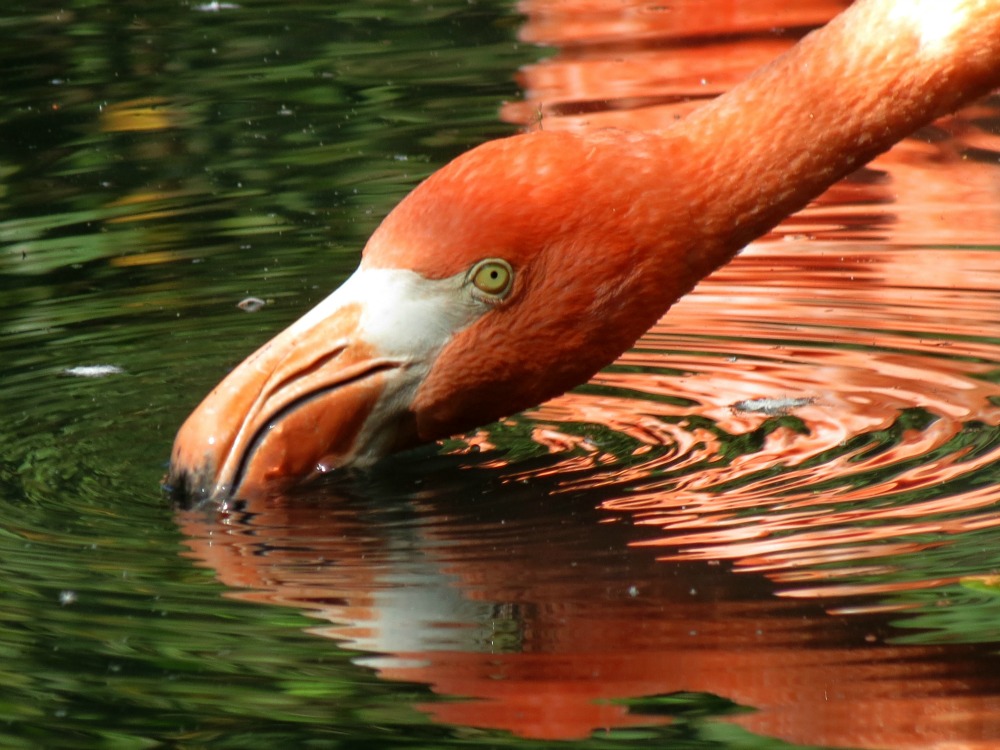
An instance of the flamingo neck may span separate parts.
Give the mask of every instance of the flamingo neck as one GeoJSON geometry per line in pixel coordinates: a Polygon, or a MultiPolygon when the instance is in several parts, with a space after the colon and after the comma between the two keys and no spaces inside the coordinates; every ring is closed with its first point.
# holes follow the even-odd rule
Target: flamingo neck
{"type": "Polygon", "coordinates": [[[702,275],[727,262],[735,253],[836,182],[921,126],[1000,85],[1000,3],[995,0],[903,0],[871,2],[863,0],[737,87],[692,114],[665,134],[679,133],[688,138],[689,159],[684,160],[698,173],[690,179],[705,188],[691,195],[691,216],[703,241],[689,249],[688,263],[702,275]]]}

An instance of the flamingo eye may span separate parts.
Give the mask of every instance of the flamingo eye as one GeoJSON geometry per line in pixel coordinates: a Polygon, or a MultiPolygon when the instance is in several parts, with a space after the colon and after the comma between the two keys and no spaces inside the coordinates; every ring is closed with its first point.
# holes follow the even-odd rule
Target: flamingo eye
{"type": "Polygon", "coordinates": [[[469,279],[484,301],[501,301],[510,290],[513,282],[514,274],[512,267],[505,260],[493,258],[480,261],[470,270],[469,279]]]}

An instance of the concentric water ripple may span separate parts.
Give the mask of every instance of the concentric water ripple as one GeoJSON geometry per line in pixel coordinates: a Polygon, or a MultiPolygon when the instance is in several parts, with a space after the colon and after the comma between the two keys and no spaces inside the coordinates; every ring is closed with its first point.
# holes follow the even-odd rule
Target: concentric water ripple
{"type": "MultiPolygon", "coordinates": [[[[761,244],[684,300],[611,369],[593,380],[603,393],[578,392],[539,408],[535,416],[552,427],[535,431],[554,450],[575,448],[564,464],[545,468],[545,474],[566,474],[565,492],[594,487],[617,491],[602,506],[664,529],[665,555],[678,559],[729,559],[781,581],[783,593],[802,596],[892,592],[904,584],[887,574],[896,564],[888,559],[905,552],[917,553],[955,533],[993,527],[1000,523],[994,465],[1000,453],[996,380],[1000,358],[1000,323],[995,304],[1000,285],[996,254],[987,249],[857,249],[821,243],[761,244]],[[610,455],[588,440],[554,437],[565,423],[600,424],[636,442],[628,457],[610,455]],[[913,274],[917,268],[945,268],[950,286],[935,288],[913,274]],[[601,470],[576,476],[584,455],[601,470]]],[[[972,572],[962,571],[926,578],[928,587],[972,572]]]]}

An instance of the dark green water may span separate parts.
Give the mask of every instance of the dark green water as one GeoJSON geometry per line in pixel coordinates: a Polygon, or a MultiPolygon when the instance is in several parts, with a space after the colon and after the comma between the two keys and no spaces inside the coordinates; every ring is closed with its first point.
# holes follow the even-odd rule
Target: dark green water
{"type": "MultiPolygon", "coordinates": [[[[365,239],[392,205],[431,170],[480,141],[514,132],[496,114],[503,101],[520,97],[515,72],[549,52],[516,41],[521,20],[506,2],[295,3],[80,2],[12,3],[0,11],[0,504],[0,748],[539,747],[570,739],[579,747],[760,748],[869,745],[856,738],[894,712],[914,716],[907,747],[941,739],[1000,742],[997,460],[1000,258],[963,213],[946,240],[887,237],[866,196],[838,206],[843,233],[815,231],[827,244],[780,242],[759,249],[705,287],[612,369],[568,398],[475,435],[392,459],[370,476],[337,480],[299,496],[222,512],[174,510],[159,489],[174,433],[186,414],[232,365],[323,297],[353,269],[365,239]],[[248,295],[268,302],[252,315],[236,307],[248,295]],[[935,716],[955,729],[922,735],[935,716]],[[752,398],[793,399],[776,410],[752,398]],[[888,695],[900,701],[877,711],[871,703],[888,695]],[[90,378],[72,368],[114,367],[90,378]],[[858,733],[823,732],[855,723],[858,733]]],[[[996,108],[972,118],[993,139],[971,159],[996,179],[996,108]]],[[[983,215],[995,215],[1000,198],[980,194],[983,215]]]]}
{"type": "Polygon", "coordinates": [[[186,413],[225,369],[335,286],[353,266],[365,238],[383,214],[421,177],[469,144],[512,131],[496,120],[497,102],[516,93],[511,73],[535,53],[514,43],[515,21],[504,4],[349,5],[246,3],[216,12],[198,10],[195,3],[78,3],[7,4],[0,14],[4,34],[0,166],[0,336],[3,427],[0,433],[0,496],[5,510],[0,542],[0,745],[7,747],[147,747],[160,743],[260,747],[382,743],[414,732],[407,743],[444,737],[408,706],[417,690],[382,684],[335,647],[302,632],[307,621],[293,610],[232,603],[212,575],[181,556],[185,543],[159,487],[174,432],[186,413]],[[113,363],[123,374],[91,379],[64,375],[66,368],[113,363]],[[251,317],[234,306],[249,293],[269,300],[267,309],[251,317]]]}

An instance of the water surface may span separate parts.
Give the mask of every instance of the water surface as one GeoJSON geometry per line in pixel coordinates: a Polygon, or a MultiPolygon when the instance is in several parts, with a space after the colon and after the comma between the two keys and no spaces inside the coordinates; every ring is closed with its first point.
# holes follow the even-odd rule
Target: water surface
{"type": "Polygon", "coordinates": [[[367,233],[418,180],[462,150],[520,128],[661,127],[729,86],[843,6],[842,2],[611,4],[585,14],[575,3],[204,4],[167,2],[12,6],[0,13],[6,33],[0,151],[1,500],[7,509],[0,531],[0,745],[15,747],[535,747],[568,740],[581,747],[993,747],[1000,741],[998,485],[1000,345],[1000,110],[994,97],[930,127],[843,183],[698,287],[614,365],[571,394],[482,430],[391,459],[370,475],[338,477],[296,494],[220,509],[173,509],[158,489],[174,432],[185,415],[230,366],[321,298],[352,270],[367,233]],[[267,303],[251,314],[236,305],[250,295],[267,303]]]}

